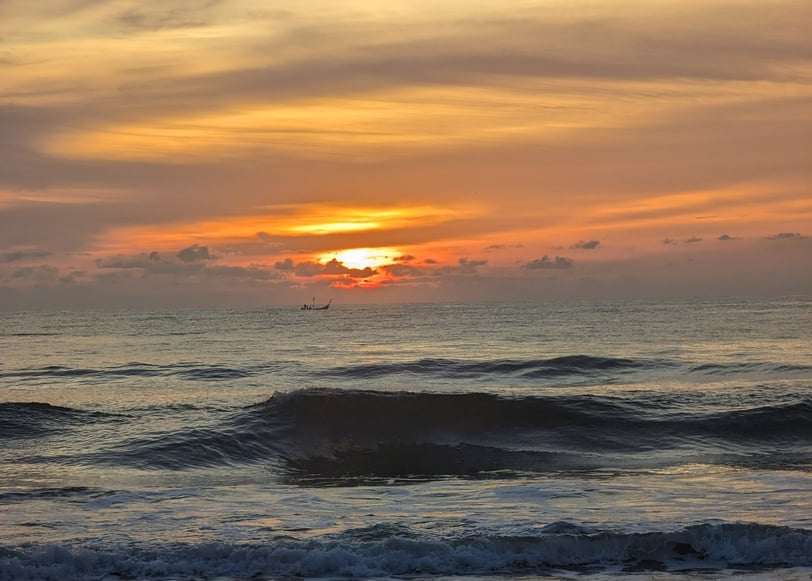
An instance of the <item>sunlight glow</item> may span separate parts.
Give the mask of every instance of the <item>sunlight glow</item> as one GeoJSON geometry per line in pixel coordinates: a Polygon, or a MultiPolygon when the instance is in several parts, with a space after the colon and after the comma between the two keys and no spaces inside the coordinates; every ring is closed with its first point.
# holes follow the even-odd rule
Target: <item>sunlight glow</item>
{"type": "Polygon", "coordinates": [[[398,257],[403,254],[396,249],[389,247],[382,247],[380,248],[356,248],[325,253],[318,256],[319,260],[325,262],[335,259],[348,267],[357,269],[372,268],[374,269],[381,266],[394,263],[398,257]]]}

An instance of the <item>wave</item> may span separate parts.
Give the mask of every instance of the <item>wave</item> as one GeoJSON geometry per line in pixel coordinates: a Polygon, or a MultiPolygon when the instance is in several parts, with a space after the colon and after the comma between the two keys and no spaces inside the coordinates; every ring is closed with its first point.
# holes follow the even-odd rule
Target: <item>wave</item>
{"type": "Polygon", "coordinates": [[[106,496],[115,493],[112,491],[82,486],[66,486],[64,487],[42,488],[0,493],[0,503],[6,504],[12,502],[24,502],[34,499],[38,500],[51,499],[82,498],[106,496]]]}
{"type": "Polygon", "coordinates": [[[547,359],[475,361],[429,358],[412,361],[337,367],[323,372],[324,376],[356,378],[372,378],[400,374],[421,375],[458,378],[472,378],[494,375],[509,376],[521,378],[542,378],[572,375],[594,375],[614,371],[626,371],[649,368],[659,365],[669,365],[664,361],[651,361],[581,355],[573,355],[547,359]]]}
{"type": "Polygon", "coordinates": [[[72,425],[78,425],[93,421],[108,421],[121,419],[126,416],[94,411],[90,411],[36,402],[6,402],[0,404],[0,440],[33,437],[68,428],[72,425]]]}
{"type": "Polygon", "coordinates": [[[0,578],[32,580],[62,578],[80,579],[119,578],[155,579],[176,578],[214,579],[229,578],[373,578],[395,576],[551,575],[560,570],[582,573],[615,573],[652,571],[757,572],[812,566],[812,531],[759,524],[701,524],[679,530],[638,533],[593,530],[570,523],[554,523],[522,537],[482,534],[451,538],[420,534],[400,525],[381,524],[314,539],[301,540],[289,537],[269,537],[266,542],[249,544],[222,543],[154,545],[129,548],[58,545],[35,545],[0,547],[0,578]]]}
{"type": "Polygon", "coordinates": [[[174,376],[190,380],[215,381],[245,378],[253,374],[252,370],[232,368],[224,365],[205,365],[194,363],[181,363],[165,366],[133,362],[125,365],[117,366],[101,369],[68,367],[58,365],[54,365],[9,371],[0,373],[0,378],[35,379],[84,378],[104,380],[125,377],[161,377],[174,376]]]}
{"type": "Polygon", "coordinates": [[[812,399],[724,412],[706,413],[674,413],[618,398],[595,396],[502,397],[485,393],[436,393],[390,392],[310,388],[276,394],[266,401],[229,414],[214,425],[174,431],[124,442],[98,457],[102,463],[124,463],[144,468],[183,469],[265,462],[278,466],[287,480],[317,484],[344,484],[371,479],[429,479],[453,476],[485,478],[514,474],[620,467],[627,468],[659,466],[671,463],[714,462],[737,465],[806,469],[812,466],[812,399]]]}
{"type": "Polygon", "coordinates": [[[724,375],[734,373],[738,373],[757,372],[775,374],[785,374],[800,373],[812,371],[812,365],[789,364],[785,364],[770,362],[733,362],[731,363],[707,363],[693,366],[689,370],[694,373],[702,373],[712,375],[724,375]]]}

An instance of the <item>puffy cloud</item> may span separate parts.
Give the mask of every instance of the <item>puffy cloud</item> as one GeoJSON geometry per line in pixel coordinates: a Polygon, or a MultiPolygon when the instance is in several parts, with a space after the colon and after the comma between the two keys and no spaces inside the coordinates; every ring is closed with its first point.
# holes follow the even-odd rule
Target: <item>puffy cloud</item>
{"type": "Polygon", "coordinates": [[[195,262],[215,259],[209,253],[208,247],[195,245],[183,249],[178,252],[176,256],[184,262],[195,262]]]}
{"type": "Polygon", "coordinates": [[[590,240],[588,241],[580,241],[570,246],[570,249],[574,249],[591,250],[597,248],[601,241],[597,240],[590,240]]]}
{"type": "Polygon", "coordinates": [[[521,266],[523,268],[531,270],[542,269],[568,269],[574,267],[574,260],[566,257],[556,256],[551,260],[548,255],[544,255],[542,258],[533,260],[521,266]]]}
{"type": "Polygon", "coordinates": [[[382,266],[381,269],[395,277],[412,277],[410,278],[422,277],[428,274],[428,270],[407,264],[394,264],[390,265],[382,266]]]}
{"type": "Polygon", "coordinates": [[[457,266],[447,266],[437,269],[436,273],[441,275],[458,274],[462,274],[467,275],[472,274],[476,274],[479,268],[486,265],[488,261],[486,260],[477,260],[465,258],[459,258],[457,266]]]}
{"type": "Polygon", "coordinates": [[[325,263],[307,261],[296,263],[290,258],[275,263],[274,269],[284,272],[291,272],[299,277],[310,278],[324,275],[343,276],[347,276],[353,278],[366,278],[372,276],[378,272],[369,266],[362,269],[348,267],[341,262],[334,258],[325,263]]]}

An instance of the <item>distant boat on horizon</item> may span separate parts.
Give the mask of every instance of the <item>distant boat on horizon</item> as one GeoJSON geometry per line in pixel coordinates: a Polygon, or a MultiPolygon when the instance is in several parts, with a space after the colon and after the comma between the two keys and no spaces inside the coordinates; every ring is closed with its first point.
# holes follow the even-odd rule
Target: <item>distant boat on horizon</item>
{"type": "Polygon", "coordinates": [[[299,310],[325,310],[329,309],[332,299],[329,300],[327,304],[317,306],[315,303],[315,298],[314,296],[311,304],[304,304],[299,310]]]}

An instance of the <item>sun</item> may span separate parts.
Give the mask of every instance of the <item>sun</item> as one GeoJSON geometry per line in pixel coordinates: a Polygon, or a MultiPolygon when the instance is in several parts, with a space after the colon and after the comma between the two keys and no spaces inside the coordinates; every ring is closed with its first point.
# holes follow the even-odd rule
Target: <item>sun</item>
{"type": "Polygon", "coordinates": [[[395,248],[385,247],[379,247],[377,248],[354,248],[325,253],[318,256],[319,260],[326,262],[334,259],[341,263],[348,268],[361,269],[370,268],[374,269],[381,266],[394,263],[397,257],[403,254],[395,248]]]}

